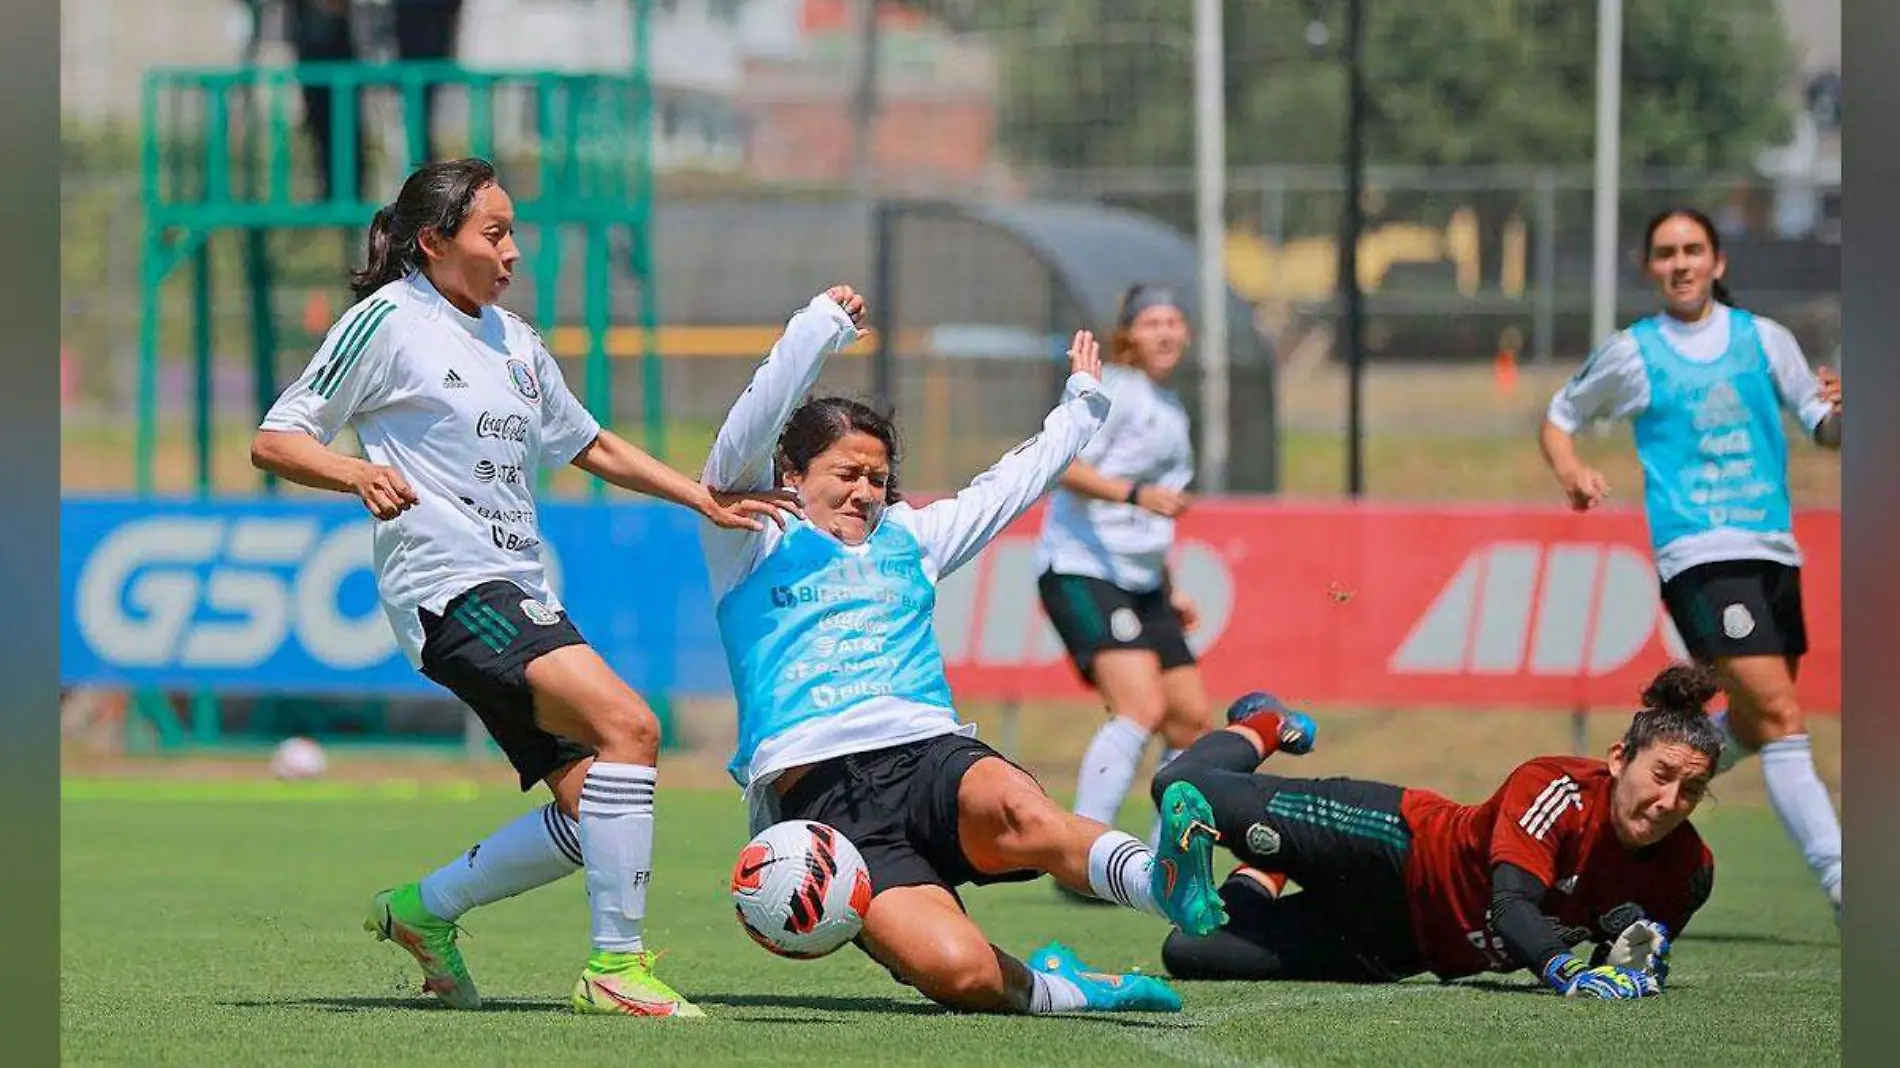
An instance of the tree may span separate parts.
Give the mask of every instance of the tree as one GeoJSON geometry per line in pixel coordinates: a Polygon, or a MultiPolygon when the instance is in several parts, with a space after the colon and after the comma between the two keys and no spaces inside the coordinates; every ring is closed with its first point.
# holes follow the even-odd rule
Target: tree
{"type": "MultiPolygon", "coordinates": [[[[1596,6],[1583,0],[1363,0],[1366,6],[1367,163],[1474,167],[1500,165],[1588,165],[1595,149],[1596,6]]],[[[1016,162],[1044,168],[1185,166],[1193,160],[1191,4],[1178,0],[918,0],[913,4],[966,29],[990,31],[999,43],[1001,142],[1016,162]]],[[[1793,47],[1774,0],[1724,0],[1717,10],[1703,0],[1645,0],[1625,4],[1622,142],[1624,167],[1734,173],[1788,130],[1793,47]]],[[[1336,52],[1343,30],[1344,0],[1227,0],[1224,6],[1228,165],[1337,164],[1343,155],[1344,73],[1336,52]],[[1315,20],[1327,28],[1327,44],[1315,49],[1306,38],[1315,20]]],[[[1485,278],[1494,278],[1502,220],[1521,207],[1513,193],[1475,200],[1490,246],[1483,254],[1485,278]]],[[[1440,205],[1394,202],[1391,209],[1429,213],[1440,205]]]]}

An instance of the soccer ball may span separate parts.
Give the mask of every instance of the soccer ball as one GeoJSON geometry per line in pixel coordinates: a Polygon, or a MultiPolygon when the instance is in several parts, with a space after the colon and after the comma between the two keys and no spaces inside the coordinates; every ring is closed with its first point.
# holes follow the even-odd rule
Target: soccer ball
{"type": "Polygon", "coordinates": [[[741,851],[731,873],[731,889],[739,922],[752,939],[774,954],[795,959],[815,959],[833,952],[857,936],[872,896],[871,882],[860,852],[844,835],[826,824],[794,819],[776,824],[755,835],[741,851]]]}
{"type": "Polygon", "coordinates": [[[302,780],[320,778],[327,771],[327,757],[322,747],[312,739],[301,737],[293,737],[285,740],[276,747],[270,761],[270,770],[272,775],[281,780],[302,780]]]}

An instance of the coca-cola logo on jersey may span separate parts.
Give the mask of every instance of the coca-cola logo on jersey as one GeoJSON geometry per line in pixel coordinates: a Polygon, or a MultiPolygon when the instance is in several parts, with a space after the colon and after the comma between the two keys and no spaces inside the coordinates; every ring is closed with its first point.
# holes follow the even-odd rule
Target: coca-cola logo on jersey
{"type": "Polygon", "coordinates": [[[484,411],[478,419],[476,431],[478,438],[487,438],[520,443],[525,441],[528,429],[528,418],[519,414],[497,415],[491,412],[484,411]]]}

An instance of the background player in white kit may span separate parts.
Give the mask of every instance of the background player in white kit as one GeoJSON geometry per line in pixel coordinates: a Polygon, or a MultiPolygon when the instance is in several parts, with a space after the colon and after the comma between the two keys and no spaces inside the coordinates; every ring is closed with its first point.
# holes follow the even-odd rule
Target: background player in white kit
{"type": "Polygon", "coordinates": [[[1102,696],[1109,718],[1092,739],[1080,764],[1074,809],[1080,815],[1113,825],[1152,735],[1159,732],[1165,743],[1161,767],[1211,728],[1209,701],[1187,635],[1199,622],[1193,602],[1169,582],[1167,559],[1174,542],[1176,519],[1189,507],[1194,458],[1189,417],[1168,383],[1192,338],[1176,294],[1162,285],[1135,285],[1123,297],[1102,384],[1114,402],[1107,421],[1065,473],[1051,501],[1038,544],[1039,595],[1079,674],[1102,696]]]}
{"type": "Polygon", "coordinates": [[[404,652],[425,675],[453,692],[476,712],[519,773],[522,790],[544,781],[557,801],[514,821],[420,882],[376,895],[367,928],[413,953],[425,972],[424,988],[457,1009],[481,1004],[455,943],[455,920],[468,909],[523,892],[585,868],[594,949],[571,1000],[577,1011],[661,1016],[699,1013],[654,976],[640,933],[651,866],[657,722],[648,706],[586,643],[562,610],[544,571],[532,484],[536,468],[572,464],[613,484],[691,507],[721,526],[757,529],[759,514],[778,515],[769,495],[718,496],[601,427],[566,387],[559,367],[529,325],[497,305],[518,259],[512,204],[486,160],[467,159],[427,164],[408,177],[396,201],[378,212],[370,229],[368,266],[353,281],[358,302],[334,325],[307,369],[268,412],[251,448],[255,466],[306,486],[356,494],[375,516],[374,554],[379,594],[404,652]],[[355,427],[366,461],[326,447],[345,426],[355,427]]]}
{"type": "Polygon", "coordinates": [[[719,629],[738,698],[739,740],[728,770],[746,790],[754,831],[784,819],[827,823],[854,843],[864,859],[873,889],[858,944],[899,978],[941,1004],[971,1011],[1046,1013],[1082,1009],[1179,1009],[1179,998],[1152,976],[1099,976],[1053,943],[1021,961],[997,949],[964,911],[956,887],[1054,875],[1064,883],[1205,933],[1224,920],[1214,888],[1206,805],[1173,809],[1162,848],[1154,852],[1131,836],[1061,810],[1032,777],[979,740],[957,716],[933,622],[936,584],[967,562],[1051,487],[1110,410],[1099,388],[1100,357],[1092,334],[1075,335],[1063,400],[1045,419],[1041,430],[952,497],[917,508],[897,496],[897,431],[889,418],[861,403],[834,396],[804,400],[829,354],[854,341],[864,302],[846,285],[816,296],[795,316],[720,428],[703,476],[707,484],[741,490],[795,489],[806,517],[781,530],[704,532],[719,629]]]}
{"type": "Polygon", "coordinates": [[[1814,443],[1838,450],[1842,435],[1840,383],[1831,371],[1815,374],[1791,333],[1779,324],[1733,307],[1722,279],[1727,267],[1713,222],[1695,209],[1677,208],[1656,215],[1645,230],[1645,267],[1660,291],[1664,310],[1607,340],[1551,401],[1541,435],[1543,452],[1573,508],[1588,511],[1610,491],[1603,475],[1580,460],[1572,436],[1586,423],[1601,419],[1630,419],[1644,473],[1646,513],[1665,604],[1692,657],[1713,667],[1729,702],[1718,718],[1726,736],[1718,774],[1749,753],[1760,753],[1770,802],[1838,913],[1841,906],[1841,831],[1827,791],[1816,772],[1794,681],[1807,644],[1800,583],[1801,551],[1793,535],[1782,412],[1791,414],[1814,443]]]}

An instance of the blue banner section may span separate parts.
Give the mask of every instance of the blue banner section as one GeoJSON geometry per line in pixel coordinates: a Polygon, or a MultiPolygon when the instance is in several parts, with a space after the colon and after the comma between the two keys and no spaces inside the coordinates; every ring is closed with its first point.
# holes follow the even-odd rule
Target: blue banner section
{"type": "MultiPolygon", "coordinates": [[[[253,498],[173,501],[72,498],[61,503],[62,684],[209,690],[232,693],[440,694],[403,657],[375,592],[370,533],[373,521],[355,500],[253,498]]],[[[729,695],[730,681],[718,641],[698,533],[701,518],[675,506],[647,504],[549,504],[539,513],[557,591],[573,620],[595,649],[639,691],[677,696],[729,695]]]]}

